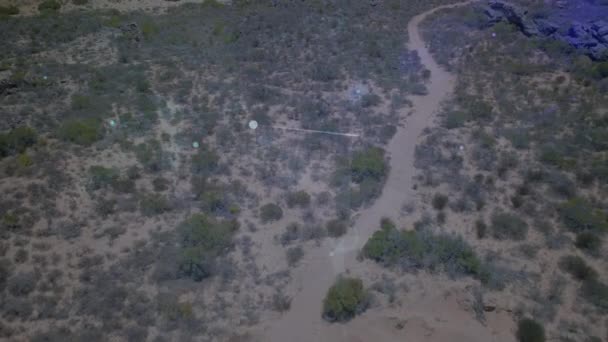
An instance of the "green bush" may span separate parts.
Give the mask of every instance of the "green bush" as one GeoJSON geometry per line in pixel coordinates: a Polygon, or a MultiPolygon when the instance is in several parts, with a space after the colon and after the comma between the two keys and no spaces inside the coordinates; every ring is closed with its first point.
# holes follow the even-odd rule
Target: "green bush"
{"type": "Polygon", "coordinates": [[[61,3],[55,0],[46,0],[44,1],[38,5],[38,10],[41,12],[58,12],[61,7],[61,3]]]}
{"type": "Polygon", "coordinates": [[[117,169],[111,168],[106,168],[102,166],[94,165],[89,168],[89,181],[87,187],[91,190],[97,190],[109,187],[114,185],[119,178],[119,173],[117,169]]]}
{"type": "Polygon", "coordinates": [[[597,233],[589,232],[583,232],[576,235],[575,246],[580,249],[590,254],[595,256],[599,255],[600,250],[602,245],[602,239],[597,233]]]}
{"type": "Polygon", "coordinates": [[[527,235],[528,228],[528,224],[516,215],[508,213],[496,213],[491,217],[492,225],[492,236],[495,238],[500,240],[507,239],[519,241],[525,239],[527,235]]]}
{"type": "Polygon", "coordinates": [[[162,148],[161,144],[157,139],[152,139],[144,143],[139,144],[135,146],[135,155],[138,161],[143,165],[145,169],[151,172],[157,172],[161,170],[166,166],[166,162],[162,148]]]}
{"type": "Polygon", "coordinates": [[[364,288],[363,283],[360,279],[352,278],[339,278],[336,282],[328,291],[323,303],[323,318],[331,322],[341,321],[345,321],[349,320],[366,309],[368,304],[368,296],[367,292],[364,288]]]}
{"type": "Polygon", "coordinates": [[[59,137],[66,141],[85,146],[89,146],[95,142],[102,138],[103,132],[102,124],[100,120],[92,119],[72,119],[64,122],[59,129],[59,137]]]}
{"type": "Polygon", "coordinates": [[[438,271],[443,270],[453,275],[466,274],[481,279],[486,277],[481,262],[472,249],[462,238],[449,235],[436,235],[424,230],[397,230],[391,222],[387,221],[380,230],[375,232],[363,247],[363,256],[388,266],[400,266],[407,269],[425,269],[431,271],[438,271]]]}
{"type": "Polygon", "coordinates": [[[607,78],[608,76],[608,62],[599,62],[595,67],[595,73],[599,76],[597,77],[601,79],[603,78],[607,78]]]}
{"type": "Polygon", "coordinates": [[[169,189],[170,181],[165,178],[161,177],[156,177],[152,182],[153,187],[154,191],[159,192],[165,191],[165,190],[169,189]]]}
{"type": "Polygon", "coordinates": [[[15,6],[0,6],[0,17],[6,16],[15,15],[19,14],[19,8],[15,6]]]}
{"type": "Polygon", "coordinates": [[[355,153],[351,165],[351,173],[353,181],[357,183],[361,183],[368,178],[379,181],[384,179],[387,172],[387,165],[384,156],[384,150],[375,147],[371,147],[355,153]]]}
{"type": "Polygon", "coordinates": [[[587,265],[585,261],[581,257],[572,255],[564,256],[559,260],[559,266],[563,271],[568,273],[576,279],[580,281],[583,281],[597,278],[597,272],[591,267],[587,265]]]}
{"type": "Polygon", "coordinates": [[[182,274],[196,281],[200,281],[213,274],[215,263],[217,257],[225,254],[232,246],[232,237],[239,227],[237,220],[220,221],[202,214],[195,214],[180,224],[177,229],[180,237],[180,243],[181,251],[179,263],[179,269],[182,274]]]}
{"type": "Polygon", "coordinates": [[[545,342],[545,336],[544,327],[539,323],[532,319],[524,318],[518,322],[517,334],[517,338],[519,342],[545,342]]]}
{"type": "Polygon", "coordinates": [[[583,282],[581,289],[582,297],[598,308],[606,312],[608,311],[608,285],[605,284],[596,279],[591,278],[583,282]]]}
{"type": "Polygon", "coordinates": [[[148,195],[143,195],[140,201],[140,211],[146,216],[151,216],[158,215],[171,210],[170,204],[166,197],[160,194],[146,194],[148,195]]]}
{"type": "Polygon", "coordinates": [[[444,119],[444,127],[448,129],[453,129],[461,127],[463,127],[470,117],[465,113],[461,111],[452,111],[448,113],[447,113],[444,119]]]}
{"type": "Polygon", "coordinates": [[[217,168],[219,163],[219,155],[214,151],[207,148],[202,148],[199,152],[192,156],[191,163],[191,169],[193,174],[199,175],[208,176],[212,174],[217,168]]]}
{"type": "Polygon", "coordinates": [[[482,220],[480,219],[475,222],[475,228],[476,236],[478,239],[482,239],[486,237],[487,227],[486,223],[482,220]]]}
{"type": "Polygon", "coordinates": [[[339,237],[343,235],[347,232],[348,228],[348,227],[345,221],[337,219],[335,219],[328,222],[327,221],[326,228],[329,236],[334,237],[339,237]]]}
{"type": "Polygon", "coordinates": [[[4,134],[0,134],[0,158],[25,152],[27,148],[35,144],[38,139],[37,134],[35,130],[29,127],[25,126],[20,126],[4,134]]]}
{"type": "Polygon", "coordinates": [[[283,210],[277,205],[273,203],[269,203],[264,205],[260,208],[260,215],[262,222],[267,223],[267,222],[280,220],[283,216],[283,210]]]}
{"type": "Polygon", "coordinates": [[[608,230],[608,219],[606,215],[599,210],[594,209],[590,203],[583,198],[577,197],[563,203],[562,204],[559,209],[560,215],[566,226],[566,227],[575,232],[589,231],[598,232],[604,232],[608,230]]]}
{"type": "Polygon", "coordinates": [[[292,208],[296,206],[302,207],[306,207],[310,204],[311,198],[309,194],[307,192],[303,191],[299,191],[295,192],[291,192],[287,194],[287,198],[286,199],[288,208],[292,208]]]}
{"type": "Polygon", "coordinates": [[[295,266],[304,255],[304,251],[303,251],[302,247],[298,246],[294,247],[292,247],[288,249],[287,248],[286,254],[287,262],[290,267],[291,267],[295,266]]]}
{"type": "Polygon", "coordinates": [[[432,203],[433,207],[437,210],[443,210],[447,204],[448,202],[448,197],[445,195],[438,193],[437,193],[433,196],[432,203]]]}

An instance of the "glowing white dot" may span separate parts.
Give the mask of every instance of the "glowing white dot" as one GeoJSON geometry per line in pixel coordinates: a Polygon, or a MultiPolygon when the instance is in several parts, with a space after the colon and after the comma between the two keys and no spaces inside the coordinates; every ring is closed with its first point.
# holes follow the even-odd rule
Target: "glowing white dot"
{"type": "Polygon", "coordinates": [[[492,33],[492,37],[496,37],[496,33],[492,33]]]}
{"type": "Polygon", "coordinates": [[[43,79],[46,80],[47,80],[47,76],[43,76],[43,79]]]}
{"type": "Polygon", "coordinates": [[[461,151],[464,150],[464,146],[460,145],[459,148],[461,151]]]}
{"type": "Polygon", "coordinates": [[[193,142],[192,145],[193,148],[199,148],[199,146],[200,146],[198,142],[193,142]]]}
{"type": "Polygon", "coordinates": [[[253,130],[255,130],[258,126],[258,124],[256,120],[251,120],[248,124],[249,128],[253,130]]]}
{"type": "Polygon", "coordinates": [[[117,124],[115,120],[110,120],[109,122],[110,126],[115,127],[117,124]]]}

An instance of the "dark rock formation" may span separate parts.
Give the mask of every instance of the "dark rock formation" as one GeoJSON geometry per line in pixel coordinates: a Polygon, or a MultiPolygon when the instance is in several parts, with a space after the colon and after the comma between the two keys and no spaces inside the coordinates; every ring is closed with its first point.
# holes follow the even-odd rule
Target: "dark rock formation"
{"type": "MultiPolygon", "coordinates": [[[[581,20],[575,20],[571,17],[564,18],[563,14],[538,18],[534,18],[527,9],[503,0],[489,0],[483,11],[487,19],[487,25],[491,26],[501,21],[507,21],[518,27],[528,37],[546,37],[566,42],[576,49],[588,55],[595,60],[608,60],[608,22],[602,19],[596,20],[589,19],[586,15],[600,8],[576,8],[581,20]]],[[[567,1],[557,1],[555,11],[567,11],[571,10],[567,1]]]]}
{"type": "Polygon", "coordinates": [[[533,21],[528,18],[527,14],[528,14],[527,10],[521,8],[515,5],[506,2],[495,0],[491,0],[489,5],[491,9],[502,14],[506,19],[521,29],[523,33],[529,36],[534,36],[540,34],[536,26],[533,21]]]}
{"type": "Polygon", "coordinates": [[[550,21],[543,19],[535,19],[534,22],[536,25],[540,33],[546,36],[550,36],[558,31],[559,27],[558,25],[550,21]]]}

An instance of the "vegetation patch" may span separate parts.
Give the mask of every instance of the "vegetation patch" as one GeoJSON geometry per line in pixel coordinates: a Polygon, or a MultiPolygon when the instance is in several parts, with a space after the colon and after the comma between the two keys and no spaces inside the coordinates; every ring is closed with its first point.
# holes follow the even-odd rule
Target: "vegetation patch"
{"type": "Polygon", "coordinates": [[[0,133],[0,158],[25,152],[27,148],[32,146],[38,141],[38,136],[35,130],[27,126],[21,126],[11,130],[7,133],[0,133]]]}
{"type": "Polygon", "coordinates": [[[388,267],[399,267],[403,269],[412,271],[421,270],[427,270],[433,272],[444,271],[453,276],[462,275],[469,275],[486,281],[488,276],[481,262],[471,247],[460,237],[441,234],[434,234],[426,230],[398,230],[392,223],[385,221],[380,230],[375,232],[363,247],[363,255],[388,267]]]}
{"type": "Polygon", "coordinates": [[[280,206],[277,205],[273,203],[269,203],[264,205],[260,208],[260,217],[262,221],[262,222],[266,223],[279,220],[283,217],[283,211],[280,206]]]}
{"type": "Polygon", "coordinates": [[[517,338],[519,342],[545,342],[545,333],[544,328],[541,324],[534,320],[529,318],[525,318],[518,321],[517,334],[517,338]]]}
{"type": "Polygon", "coordinates": [[[492,223],[492,236],[497,239],[502,240],[506,239],[520,241],[526,239],[528,228],[528,224],[519,217],[514,214],[508,213],[495,213],[492,217],[491,221],[492,223]]]}
{"type": "Polygon", "coordinates": [[[323,318],[331,322],[342,322],[350,320],[358,314],[362,313],[367,308],[369,300],[367,291],[365,289],[361,280],[356,278],[340,277],[330,288],[323,302],[323,318]]]}
{"type": "Polygon", "coordinates": [[[566,227],[575,232],[590,231],[601,233],[608,231],[608,216],[600,210],[593,207],[588,200],[578,197],[563,203],[560,207],[560,212],[562,220],[566,226],[566,227]]]}
{"type": "Polygon", "coordinates": [[[586,262],[581,257],[572,255],[568,255],[560,258],[559,263],[560,268],[564,271],[568,273],[576,279],[582,281],[591,280],[597,278],[597,273],[592,267],[588,266],[586,262]]]}
{"type": "Polygon", "coordinates": [[[237,220],[220,221],[202,214],[195,214],[183,222],[178,226],[179,238],[181,249],[179,264],[180,273],[196,281],[200,281],[208,277],[213,274],[215,267],[217,258],[223,255],[231,248],[233,234],[238,230],[239,226],[237,220]]]}
{"type": "Polygon", "coordinates": [[[60,128],[58,133],[59,137],[66,141],[67,141],[84,146],[89,146],[103,137],[103,129],[101,121],[96,119],[71,119],[64,122],[60,128]]]}

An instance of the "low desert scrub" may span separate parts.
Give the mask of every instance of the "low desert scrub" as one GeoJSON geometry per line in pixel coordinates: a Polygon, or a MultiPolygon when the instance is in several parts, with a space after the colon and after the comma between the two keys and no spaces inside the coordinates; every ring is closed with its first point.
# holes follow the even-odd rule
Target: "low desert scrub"
{"type": "Polygon", "coordinates": [[[323,318],[331,322],[341,322],[350,320],[355,316],[363,312],[367,308],[369,301],[367,290],[364,289],[363,283],[360,279],[354,278],[340,277],[329,290],[323,302],[323,318]]]}
{"type": "Polygon", "coordinates": [[[277,205],[273,203],[269,203],[264,205],[260,208],[260,217],[262,221],[262,222],[266,223],[279,220],[283,217],[283,211],[280,206],[277,205]]]}
{"type": "Polygon", "coordinates": [[[492,225],[491,228],[493,237],[500,240],[506,239],[520,241],[526,239],[528,227],[527,223],[517,216],[510,213],[499,213],[501,212],[493,214],[491,221],[492,225]]]}
{"type": "Polygon", "coordinates": [[[473,250],[462,238],[450,235],[440,234],[434,234],[425,229],[419,230],[397,230],[391,222],[386,220],[381,229],[375,232],[363,247],[363,255],[388,267],[399,267],[403,269],[412,271],[421,270],[427,270],[433,272],[444,271],[453,276],[468,275],[484,280],[487,276],[482,263],[473,250]]]}
{"type": "Polygon", "coordinates": [[[517,338],[519,342],[545,342],[545,334],[544,327],[539,323],[532,319],[525,318],[518,321],[517,332],[517,338]]]}

